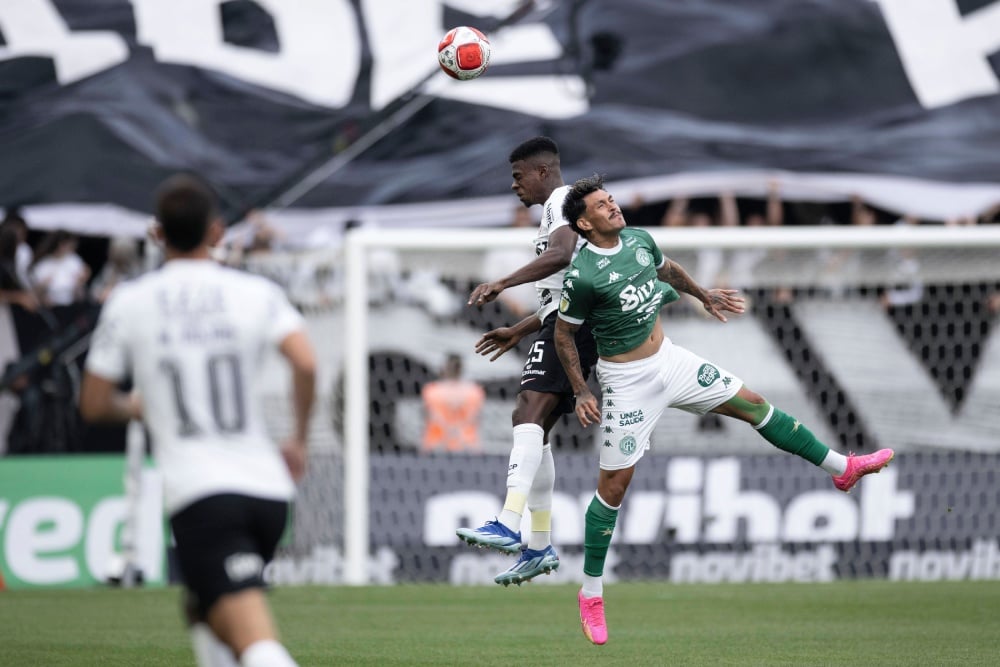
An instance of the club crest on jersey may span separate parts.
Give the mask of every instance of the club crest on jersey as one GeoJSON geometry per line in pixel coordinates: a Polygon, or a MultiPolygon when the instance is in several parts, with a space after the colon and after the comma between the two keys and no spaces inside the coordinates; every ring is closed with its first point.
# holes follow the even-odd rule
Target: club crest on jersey
{"type": "Polygon", "coordinates": [[[708,387],[716,381],[720,377],[720,373],[717,368],[710,364],[705,363],[699,368],[697,380],[702,387],[708,387]]]}
{"type": "Polygon", "coordinates": [[[632,455],[636,450],[637,446],[637,442],[633,434],[630,433],[623,436],[619,443],[619,448],[622,454],[628,456],[632,455]]]}
{"type": "Polygon", "coordinates": [[[647,266],[651,263],[652,259],[650,253],[644,248],[640,247],[636,252],[635,257],[637,262],[642,266],[647,266]]]}

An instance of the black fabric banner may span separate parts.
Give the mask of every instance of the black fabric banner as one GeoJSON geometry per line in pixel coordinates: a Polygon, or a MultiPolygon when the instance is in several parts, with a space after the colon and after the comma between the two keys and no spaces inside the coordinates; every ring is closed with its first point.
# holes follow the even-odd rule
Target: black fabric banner
{"type": "Polygon", "coordinates": [[[0,3],[0,204],[113,204],[136,212],[149,210],[151,187],[177,169],[196,169],[219,187],[231,215],[268,203],[327,160],[343,154],[342,167],[286,204],[316,208],[377,205],[503,195],[510,181],[506,155],[515,143],[541,132],[558,140],[569,179],[599,171],[615,181],[708,173],[777,173],[897,177],[943,184],[954,191],[957,214],[1000,201],[1000,197],[1000,2],[965,0],[862,0],[661,2],[657,0],[586,0],[538,3],[518,21],[489,33],[519,2],[474,3],[438,0],[168,3],[151,0],[40,0],[30,3],[0,3]],[[462,22],[488,31],[494,44],[491,70],[474,82],[452,82],[436,71],[435,44],[446,29],[462,22]],[[407,110],[399,124],[356,156],[340,152],[399,109],[407,110]],[[986,186],[962,201],[968,184],[986,186]]]}

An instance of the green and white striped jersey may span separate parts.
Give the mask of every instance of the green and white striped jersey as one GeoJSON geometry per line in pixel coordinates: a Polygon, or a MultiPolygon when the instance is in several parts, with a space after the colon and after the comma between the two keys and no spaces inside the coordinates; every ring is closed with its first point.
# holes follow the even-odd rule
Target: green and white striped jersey
{"type": "Polygon", "coordinates": [[[680,298],[675,289],[657,278],[657,269],[663,265],[665,258],[647,231],[637,228],[624,228],[621,233],[618,246],[608,249],[598,248],[589,244],[583,247],[571,264],[564,278],[559,307],[559,317],[574,324],[590,323],[600,356],[610,356],[627,352],[637,347],[650,335],[661,307],[680,298]]]}

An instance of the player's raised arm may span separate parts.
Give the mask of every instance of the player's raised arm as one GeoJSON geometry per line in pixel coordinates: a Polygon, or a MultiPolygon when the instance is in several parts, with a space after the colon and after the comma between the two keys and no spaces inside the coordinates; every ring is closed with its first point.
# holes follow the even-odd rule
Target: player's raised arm
{"type": "Polygon", "coordinates": [[[581,326],[561,319],[557,319],[554,337],[557,353],[573,389],[576,402],[575,411],[581,424],[585,427],[592,423],[600,423],[601,415],[597,401],[590,390],[583,375],[575,339],[576,332],[581,326]]]}
{"type": "Polygon", "coordinates": [[[540,280],[568,266],[580,237],[569,226],[562,226],[553,231],[550,236],[547,248],[530,262],[505,277],[495,281],[479,284],[469,296],[468,305],[481,306],[494,300],[507,288],[540,280]]]}
{"type": "Polygon", "coordinates": [[[738,290],[717,288],[706,289],[696,283],[693,279],[680,264],[666,257],[663,264],[657,271],[657,276],[660,280],[669,284],[677,290],[691,295],[701,301],[706,311],[716,318],[723,322],[728,321],[723,312],[739,314],[744,312],[744,298],[740,296],[738,290]]]}

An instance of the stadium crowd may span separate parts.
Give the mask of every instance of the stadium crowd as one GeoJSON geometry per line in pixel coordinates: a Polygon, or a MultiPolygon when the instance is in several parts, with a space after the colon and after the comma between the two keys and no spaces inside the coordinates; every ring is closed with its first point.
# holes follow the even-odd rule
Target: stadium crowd
{"type": "MultiPolygon", "coordinates": [[[[4,365],[0,396],[0,454],[120,451],[124,448],[124,429],[83,425],[73,406],[80,368],[87,351],[87,339],[104,300],[117,283],[134,277],[157,264],[157,249],[148,239],[78,236],[65,230],[35,230],[18,207],[7,207],[0,229],[0,364],[4,365]]],[[[847,202],[825,203],[784,201],[776,184],[764,199],[740,197],[729,191],[712,196],[679,196],[667,201],[648,201],[638,196],[623,207],[630,225],[648,227],[744,227],[822,225],[950,225],[1000,224],[1000,203],[979,216],[940,220],[922,220],[880,209],[857,198],[847,202]]],[[[372,261],[370,302],[373,307],[402,302],[420,307],[440,321],[459,321],[483,331],[524,317],[535,297],[530,289],[506,291],[497,302],[482,310],[461,307],[472,284],[433,271],[405,272],[392,251],[381,251],[372,261]]],[[[228,235],[218,250],[218,259],[229,265],[259,271],[270,257],[293,247],[283,232],[258,211],[248,214],[243,233],[228,235]]],[[[693,275],[700,284],[746,288],[748,275],[769,256],[767,250],[704,250],[698,253],[693,275]]],[[[343,274],[338,265],[302,263],[296,276],[283,281],[294,299],[296,290],[316,295],[313,303],[325,308],[342,301],[343,274]]],[[[916,259],[903,253],[895,257],[901,282],[885,288],[879,296],[888,313],[906,317],[929,296],[917,277],[916,259]]],[[[481,279],[490,279],[525,260],[524,253],[498,250],[484,255],[481,279]]],[[[769,308],[769,317],[795,298],[792,288],[781,287],[765,291],[748,290],[748,296],[769,308]]],[[[825,251],[816,257],[834,273],[850,269],[852,251],[825,251]]],[[[373,446],[381,450],[400,448],[391,426],[374,430],[373,446]]],[[[517,391],[509,382],[488,382],[483,384],[487,398],[508,399],[517,391]]],[[[536,210],[519,206],[512,212],[509,227],[534,227],[536,210]]],[[[567,419],[556,439],[558,447],[578,448],[582,440],[567,419]]],[[[419,398],[423,386],[435,380],[437,369],[425,367],[412,374],[413,395],[419,398]]],[[[985,286],[984,309],[990,316],[1000,313],[1000,288],[985,286]]],[[[335,248],[341,238],[316,239],[335,248]]],[[[680,304],[680,310],[695,310],[691,304],[680,304]]],[[[345,225],[344,232],[360,223],[352,221],[345,225]]]]}

